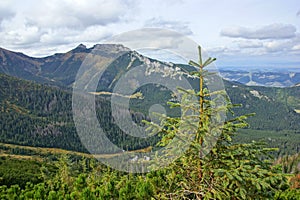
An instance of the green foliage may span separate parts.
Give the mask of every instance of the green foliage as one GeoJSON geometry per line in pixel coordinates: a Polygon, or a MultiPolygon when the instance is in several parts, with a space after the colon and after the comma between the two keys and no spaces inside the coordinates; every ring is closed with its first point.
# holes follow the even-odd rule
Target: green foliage
{"type": "Polygon", "coordinates": [[[275,197],[274,195],[274,200],[299,200],[300,196],[300,190],[298,189],[299,190],[293,189],[289,189],[285,191],[280,191],[276,192],[275,197]]]}
{"type": "MultiPolygon", "coordinates": [[[[203,162],[203,179],[208,182],[197,182],[197,172],[189,171],[189,176],[186,170],[194,170],[193,167],[182,166],[179,162],[166,169],[162,169],[145,174],[129,174],[118,172],[96,162],[92,159],[84,159],[79,162],[72,162],[69,157],[65,156],[59,158],[55,163],[58,168],[54,175],[44,176],[43,182],[33,183],[26,183],[22,188],[18,185],[0,186],[0,198],[5,199],[105,199],[179,199],[183,198],[192,199],[197,199],[197,194],[203,194],[203,199],[290,199],[295,199],[299,198],[299,190],[293,189],[289,189],[284,185],[285,180],[278,181],[278,179],[273,177],[279,175],[274,168],[269,171],[265,170],[262,161],[253,168],[252,163],[253,157],[242,165],[243,160],[240,155],[243,155],[238,148],[234,148],[236,151],[228,150],[236,159],[236,161],[226,157],[228,153],[224,153],[209,163],[203,162]],[[281,185],[281,189],[274,190],[275,184],[281,185]],[[222,167],[217,159],[223,159],[224,163],[222,167]],[[191,187],[199,190],[191,192],[191,187]],[[216,163],[219,167],[213,167],[216,163]],[[79,171],[73,169],[82,169],[79,171]],[[210,176],[205,178],[208,174],[210,176]],[[192,183],[186,182],[187,180],[192,183]],[[207,193],[202,192],[207,191],[207,193]]],[[[251,145],[246,145],[250,155],[257,150],[251,145]]],[[[193,166],[193,163],[188,164],[193,166]]],[[[49,169],[47,165],[46,169],[49,169]]]]}
{"type": "Polygon", "coordinates": [[[26,182],[38,183],[42,181],[40,176],[42,175],[40,173],[41,163],[33,160],[23,160],[7,157],[0,157],[0,185],[5,185],[9,186],[17,184],[21,187],[25,187],[26,182]]]}
{"type": "MultiPolygon", "coordinates": [[[[280,171],[272,167],[272,163],[268,160],[268,153],[274,149],[267,149],[260,143],[237,144],[232,142],[232,138],[236,133],[239,128],[243,128],[247,126],[245,120],[247,116],[241,116],[230,119],[223,124],[214,124],[214,117],[218,117],[218,113],[223,111],[230,112],[234,106],[229,102],[224,106],[214,107],[215,101],[209,98],[211,94],[204,84],[204,79],[207,72],[203,69],[216,59],[209,58],[202,64],[201,49],[199,46],[199,63],[191,61],[190,64],[196,67],[196,71],[189,74],[199,79],[199,92],[180,89],[183,99],[182,103],[170,104],[174,106],[180,106],[184,117],[178,118],[167,117],[163,122],[162,131],[163,137],[160,145],[166,146],[170,140],[177,137],[184,138],[184,133],[192,134],[194,138],[188,151],[169,167],[170,172],[166,175],[167,187],[163,192],[163,198],[170,199],[258,199],[272,199],[277,191],[283,190],[288,187],[286,179],[280,171]],[[215,138],[217,143],[213,144],[211,138],[215,138]]],[[[224,91],[215,92],[222,98],[224,91]]],[[[226,96],[222,99],[227,100],[226,96]]]]}

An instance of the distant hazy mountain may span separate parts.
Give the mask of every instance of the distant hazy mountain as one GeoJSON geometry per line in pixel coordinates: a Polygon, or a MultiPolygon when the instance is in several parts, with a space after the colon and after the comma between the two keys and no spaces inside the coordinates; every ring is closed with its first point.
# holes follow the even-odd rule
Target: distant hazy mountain
{"type": "Polygon", "coordinates": [[[281,69],[277,68],[272,68],[274,69],[263,69],[265,70],[257,69],[221,69],[220,72],[223,78],[230,81],[235,81],[246,85],[257,86],[280,87],[288,87],[293,86],[300,83],[300,69],[290,68],[281,69]]]}

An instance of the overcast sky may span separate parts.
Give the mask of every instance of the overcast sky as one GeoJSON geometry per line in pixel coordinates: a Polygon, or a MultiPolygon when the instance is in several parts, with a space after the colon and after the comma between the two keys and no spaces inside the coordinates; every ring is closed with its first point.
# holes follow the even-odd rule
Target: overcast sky
{"type": "Polygon", "coordinates": [[[299,0],[167,0],[47,0],[0,0],[0,46],[15,51],[21,51],[31,56],[42,56],[49,55],[55,52],[65,52],[82,43],[88,46],[101,42],[114,35],[124,32],[147,27],[167,28],[182,33],[205,48],[209,54],[218,58],[217,65],[222,66],[289,66],[300,67],[300,5],[299,0]]]}

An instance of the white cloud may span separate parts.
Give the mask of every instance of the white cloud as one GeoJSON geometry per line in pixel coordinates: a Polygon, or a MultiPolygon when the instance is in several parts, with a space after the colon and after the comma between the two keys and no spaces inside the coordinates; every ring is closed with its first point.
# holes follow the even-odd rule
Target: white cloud
{"type": "Polygon", "coordinates": [[[0,6],[0,23],[5,19],[10,18],[15,14],[11,11],[4,8],[1,8],[0,6]]]}
{"type": "Polygon", "coordinates": [[[79,32],[73,29],[65,28],[58,28],[56,29],[50,29],[40,37],[40,42],[46,45],[49,44],[55,45],[64,44],[68,42],[64,39],[67,37],[71,37],[74,36],[79,32]]]}
{"type": "Polygon", "coordinates": [[[230,55],[230,52],[234,52],[236,50],[223,46],[217,46],[219,47],[208,48],[207,50],[209,54],[215,57],[219,57],[220,55],[224,55],[229,53],[230,55]]]}
{"type": "Polygon", "coordinates": [[[27,44],[34,43],[39,41],[39,38],[42,34],[40,28],[34,25],[29,24],[25,19],[17,15],[9,20],[3,20],[0,27],[1,27],[0,38],[1,36],[2,41],[13,45],[22,45],[27,44]]]}
{"type": "Polygon", "coordinates": [[[296,45],[292,47],[292,50],[295,51],[300,51],[300,44],[298,45],[296,45]]]}
{"type": "Polygon", "coordinates": [[[0,23],[3,19],[12,17],[14,14],[13,10],[10,8],[11,4],[12,3],[8,0],[2,0],[0,3],[0,23]]]}
{"type": "Polygon", "coordinates": [[[290,39],[270,39],[266,40],[252,39],[245,39],[235,40],[230,42],[226,45],[221,45],[213,47],[208,49],[209,54],[214,57],[217,57],[219,62],[223,65],[234,65],[234,62],[239,63],[243,63],[243,65],[246,65],[248,59],[249,64],[256,65],[264,65],[259,63],[265,62],[266,66],[269,62],[276,63],[283,66],[284,62],[290,63],[292,61],[295,63],[299,63],[300,47],[300,34],[297,33],[296,36],[290,39]],[[266,59],[264,62],[264,58],[266,59]]]}
{"type": "Polygon", "coordinates": [[[243,41],[245,40],[239,40],[241,41],[236,41],[236,43],[237,43],[239,47],[244,49],[245,48],[259,48],[263,47],[263,43],[260,41],[255,41],[249,40],[243,41]]]}
{"type": "MultiPolygon", "coordinates": [[[[253,55],[271,55],[275,57],[279,54],[282,60],[286,59],[282,54],[291,54],[298,55],[300,42],[296,27],[299,31],[300,26],[295,20],[299,19],[300,13],[298,0],[292,0],[288,3],[277,0],[272,2],[247,0],[239,1],[235,0],[221,1],[214,0],[210,1],[206,0],[168,0],[164,1],[158,0],[149,1],[145,0],[30,0],[23,1],[17,0],[0,0],[0,47],[23,52],[30,55],[48,55],[54,52],[62,52],[75,47],[80,43],[91,45],[102,42],[111,35],[146,27],[152,27],[170,29],[189,37],[207,49],[211,49],[213,54],[219,54],[218,58],[222,59],[222,55],[228,55],[228,59],[244,54],[243,58],[253,59],[253,55]],[[220,29],[221,35],[227,37],[220,37],[220,29]]],[[[145,38],[145,44],[162,48],[177,48],[180,44],[182,38],[162,33],[155,33],[156,35],[145,38]]],[[[143,42],[137,35],[138,42],[143,42]]],[[[131,37],[132,42],[137,38],[131,37]]]]}
{"type": "Polygon", "coordinates": [[[46,44],[65,44],[76,43],[93,42],[97,42],[112,35],[112,32],[107,29],[106,27],[100,26],[90,26],[88,27],[82,31],[73,29],[66,28],[62,28],[51,30],[44,34],[40,37],[40,42],[46,44]]]}
{"type": "Polygon", "coordinates": [[[176,49],[183,42],[183,38],[185,38],[185,36],[180,33],[166,29],[156,28],[143,28],[145,29],[141,29],[124,33],[123,34],[114,36],[111,40],[113,42],[122,43],[131,48],[131,46],[136,47],[148,48],[148,47],[160,49],[176,49]]]}
{"type": "Polygon", "coordinates": [[[255,39],[263,40],[268,39],[285,39],[292,38],[296,36],[296,27],[292,25],[288,24],[272,24],[270,25],[269,25],[254,29],[243,27],[232,27],[226,28],[221,31],[221,35],[224,36],[234,38],[255,39]]]}
{"type": "Polygon", "coordinates": [[[42,0],[30,0],[22,2],[1,0],[0,5],[0,46],[17,49],[20,48],[26,48],[31,45],[33,47],[45,45],[53,45],[70,44],[86,42],[98,42],[111,35],[113,30],[109,30],[108,25],[116,23],[121,23],[130,7],[135,4],[135,0],[108,0],[91,0],[87,1],[77,0],[54,0],[50,1],[42,0]]]}
{"type": "Polygon", "coordinates": [[[181,33],[186,35],[190,35],[193,33],[190,28],[187,22],[183,22],[170,20],[164,20],[160,17],[156,18],[153,18],[149,19],[146,21],[144,26],[146,27],[157,28],[163,28],[173,30],[181,33]]]}
{"type": "Polygon", "coordinates": [[[81,42],[98,42],[113,35],[112,31],[108,28],[103,26],[96,25],[94,26],[90,26],[88,27],[83,31],[79,33],[72,37],[66,37],[67,41],[72,42],[72,41],[81,42]]]}
{"type": "Polygon", "coordinates": [[[291,48],[291,44],[289,42],[277,41],[268,41],[270,42],[265,42],[264,45],[266,51],[269,52],[281,52],[289,50],[291,48]]]}
{"type": "Polygon", "coordinates": [[[54,27],[62,27],[75,28],[77,29],[86,27],[92,25],[105,25],[119,21],[126,12],[130,5],[128,1],[114,0],[106,1],[108,0],[91,0],[87,1],[73,0],[54,0],[50,1],[42,1],[34,6],[30,9],[24,11],[27,19],[34,24],[36,24],[41,27],[53,28],[54,27]]]}
{"type": "Polygon", "coordinates": [[[21,2],[16,0],[1,0],[0,5],[0,17],[7,20],[11,15],[20,15],[29,22],[40,27],[45,27],[49,28],[58,27],[71,27],[82,28],[87,26],[96,24],[100,25],[104,25],[116,22],[120,20],[134,2],[133,0],[127,0],[123,1],[119,0],[91,0],[87,1],[77,0],[53,0],[49,1],[45,0],[29,0],[21,2]]]}
{"type": "Polygon", "coordinates": [[[294,52],[298,50],[297,48],[300,44],[300,34],[297,34],[295,38],[288,40],[277,40],[269,41],[264,43],[265,50],[268,52],[284,52],[289,53],[294,52]]]}

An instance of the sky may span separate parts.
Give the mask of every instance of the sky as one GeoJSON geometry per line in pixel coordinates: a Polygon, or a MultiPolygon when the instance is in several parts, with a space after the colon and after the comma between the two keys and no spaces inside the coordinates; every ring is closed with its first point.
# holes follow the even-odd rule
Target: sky
{"type": "Polygon", "coordinates": [[[247,67],[251,66],[274,67],[300,67],[300,7],[299,0],[164,0],[39,0],[0,0],[0,47],[15,51],[20,51],[30,56],[39,57],[50,55],[59,52],[65,52],[83,43],[89,47],[102,42],[117,34],[143,28],[161,28],[175,31],[191,39],[203,47],[209,55],[216,57],[218,66],[232,66],[247,67]]]}

